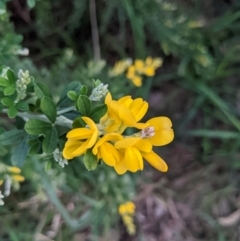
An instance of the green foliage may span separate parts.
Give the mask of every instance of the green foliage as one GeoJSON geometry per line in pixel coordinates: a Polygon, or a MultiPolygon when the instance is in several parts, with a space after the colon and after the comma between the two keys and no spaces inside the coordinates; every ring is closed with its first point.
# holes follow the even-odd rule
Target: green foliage
{"type": "Polygon", "coordinates": [[[96,156],[93,154],[91,149],[88,149],[85,155],[84,154],[83,162],[84,160],[84,164],[88,171],[92,171],[95,170],[98,165],[98,160],[97,156],[96,156]]]}

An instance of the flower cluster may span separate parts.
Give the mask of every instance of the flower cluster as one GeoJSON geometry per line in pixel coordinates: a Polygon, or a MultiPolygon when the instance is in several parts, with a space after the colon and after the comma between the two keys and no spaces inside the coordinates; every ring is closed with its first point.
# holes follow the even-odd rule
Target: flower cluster
{"type": "Polygon", "coordinates": [[[135,213],[135,208],[136,210],[135,204],[133,202],[129,201],[129,202],[119,205],[118,212],[122,218],[123,222],[126,227],[129,234],[131,235],[135,235],[136,231],[136,226],[135,228],[133,217],[135,213]]]}
{"type": "Polygon", "coordinates": [[[162,146],[170,143],[173,139],[174,135],[170,119],[166,117],[156,117],[149,120],[145,123],[138,122],[144,117],[148,109],[148,103],[141,98],[132,99],[131,96],[125,96],[117,100],[113,100],[111,95],[109,92],[105,99],[105,103],[108,109],[107,113],[100,119],[99,123],[95,123],[92,119],[86,116],[82,117],[82,119],[85,123],[85,127],[76,128],[66,133],[67,141],[63,150],[63,157],[68,160],[78,156],[85,155],[89,153],[95,158],[97,163],[101,158],[105,164],[114,168],[118,174],[123,174],[128,171],[132,172],[136,172],[144,169],[144,164],[143,159],[149,162],[155,168],[160,171],[166,172],[168,168],[165,162],[152,150],[153,146],[162,146]],[[137,132],[129,136],[124,135],[125,130],[130,127],[137,129],[137,132]]]}
{"type": "Polygon", "coordinates": [[[130,66],[127,71],[127,78],[131,80],[135,86],[140,87],[142,84],[142,75],[150,76],[151,77],[155,75],[155,70],[160,67],[161,67],[163,62],[161,58],[156,58],[148,57],[145,61],[138,59],[135,60],[133,65],[130,66]]]}
{"type": "Polygon", "coordinates": [[[14,189],[18,189],[19,187],[19,182],[23,182],[25,179],[21,174],[20,176],[21,171],[22,170],[17,167],[13,166],[9,166],[2,164],[0,166],[0,176],[1,174],[0,183],[0,187],[4,182],[4,196],[0,193],[0,203],[4,204],[1,202],[1,199],[5,196],[7,196],[10,194],[10,190],[12,186],[14,189]]]}
{"type": "Polygon", "coordinates": [[[31,81],[31,79],[29,75],[29,71],[28,70],[24,72],[20,69],[18,73],[18,79],[16,83],[16,84],[18,95],[17,101],[24,99],[26,97],[26,93],[27,85],[29,85],[31,81]]]}

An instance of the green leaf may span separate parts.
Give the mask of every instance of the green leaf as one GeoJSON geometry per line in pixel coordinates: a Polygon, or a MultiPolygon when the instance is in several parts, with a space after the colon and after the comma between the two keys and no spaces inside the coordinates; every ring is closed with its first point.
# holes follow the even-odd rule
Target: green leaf
{"type": "Polygon", "coordinates": [[[1,77],[0,78],[0,86],[7,86],[11,85],[10,81],[8,79],[1,77]]]}
{"type": "Polygon", "coordinates": [[[77,101],[77,107],[81,114],[85,116],[88,116],[91,110],[91,103],[88,97],[83,95],[80,95],[77,101]]]}
{"type": "Polygon", "coordinates": [[[96,123],[98,123],[100,121],[101,117],[103,117],[106,113],[108,109],[107,110],[107,105],[105,104],[98,106],[92,109],[90,113],[90,116],[89,117],[96,123]]]}
{"type": "Polygon", "coordinates": [[[39,152],[41,149],[41,144],[38,140],[34,140],[35,142],[30,145],[29,144],[28,142],[29,147],[28,154],[30,155],[34,155],[39,154],[39,152]]]}
{"type": "Polygon", "coordinates": [[[81,117],[76,117],[78,118],[75,118],[73,122],[72,127],[75,128],[85,127],[86,125],[86,124],[81,117]]]}
{"type": "Polygon", "coordinates": [[[96,156],[93,154],[91,149],[88,149],[84,156],[84,164],[88,171],[90,171],[95,170],[98,165],[98,161],[97,156],[96,156]]]}
{"type": "Polygon", "coordinates": [[[13,105],[14,105],[14,101],[10,98],[8,97],[4,97],[1,101],[2,104],[9,107],[13,105]]]}
{"type": "Polygon", "coordinates": [[[75,81],[71,82],[64,88],[64,90],[61,95],[57,105],[59,107],[68,107],[74,104],[72,102],[68,97],[67,94],[69,91],[76,91],[74,92],[78,93],[81,87],[81,84],[79,82],[75,81]]]}
{"type": "Polygon", "coordinates": [[[17,109],[21,110],[22,111],[28,111],[29,110],[29,106],[28,103],[24,102],[25,101],[21,101],[17,103],[15,104],[17,105],[15,105],[17,109]]]}
{"type": "Polygon", "coordinates": [[[68,91],[67,95],[69,99],[73,100],[71,101],[76,101],[77,99],[77,93],[76,92],[71,90],[72,91],[68,91]]]}
{"type": "Polygon", "coordinates": [[[52,98],[52,97],[51,93],[49,89],[44,83],[38,82],[34,85],[34,90],[36,94],[39,99],[43,98],[45,96],[50,97],[48,98],[52,98]]]}
{"type": "Polygon", "coordinates": [[[43,141],[42,147],[44,152],[47,154],[49,154],[53,153],[53,151],[57,148],[58,142],[58,133],[56,127],[52,127],[48,132],[45,137],[43,141]]]}
{"type": "Polygon", "coordinates": [[[14,105],[12,106],[8,109],[8,113],[7,113],[9,117],[10,119],[11,117],[11,119],[16,117],[18,113],[18,112],[15,106],[14,105]]]}
{"type": "Polygon", "coordinates": [[[56,121],[57,113],[56,107],[52,99],[48,97],[44,96],[41,100],[41,102],[40,107],[43,112],[52,123],[54,123],[56,121]]]}
{"type": "Polygon", "coordinates": [[[80,95],[87,95],[88,90],[87,86],[83,85],[80,90],[80,95]]]}
{"type": "Polygon", "coordinates": [[[18,166],[21,167],[24,163],[27,157],[29,146],[28,148],[27,141],[27,137],[23,139],[13,150],[12,157],[11,156],[11,161],[14,166],[18,166]]]}
{"type": "Polygon", "coordinates": [[[16,88],[12,86],[9,86],[5,88],[4,91],[4,95],[8,95],[6,96],[14,94],[16,89],[16,88]]]}
{"type": "Polygon", "coordinates": [[[11,69],[8,69],[7,71],[7,75],[8,79],[12,85],[16,85],[15,84],[17,80],[17,79],[14,73],[11,69]]]}
{"type": "Polygon", "coordinates": [[[0,141],[1,145],[10,145],[15,144],[19,142],[21,140],[26,136],[26,132],[23,130],[21,130],[15,129],[10,131],[4,132],[4,133],[0,135],[0,141]]]}
{"type": "Polygon", "coordinates": [[[49,123],[39,120],[35,119],[31,119],[33,120],[30,120],[26,123],[24,128],[28,134],[33,135],[45,134],[46,133],[51,129],[52,125],[53,124],[49,123]]]}

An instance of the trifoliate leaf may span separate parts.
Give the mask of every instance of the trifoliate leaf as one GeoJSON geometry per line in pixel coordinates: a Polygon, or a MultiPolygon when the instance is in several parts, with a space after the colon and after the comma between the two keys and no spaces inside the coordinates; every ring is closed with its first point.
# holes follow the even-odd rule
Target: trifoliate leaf
{"type": "Polygon", "coordinates": [[[17,80],[17,79],[14,73],[11,69],[8,69],[7,71],[7,75],[8,79],[12,85],[16,85],[15,84],[17,80]]]}
{"type": "Polygon", "coordinates": [[[38,83],[35,83],[34,88],[34,90],[36,94],[39,99],[44,98],[42,97],[46,96],[50,98],[52,98],[51,92],[50,91],[48,87],[44,84],[40,82],[36,82],[38,83]]]}
{"type": "Polygon", "coordinates": [[[52,99],[48,97],[44,96],[41,100],[41,102],[40,107],[43,112],[52,123],[54,123],[56,121],[57,113],[56,107],[52,99]]]}
{"type": "Polygon", "coordinates": [[[9,118],[11,118],[11,119],[16,117],[18,113],[18,112],[15,106],[14,105],[9,108],[7,113],[9,118]]]}
{"type": "Polygon", "coordinates": [[[90,114],[91,108],[91,103],[88,97],[84,95],[80,95],[77,101],[77,108],[83,116],[88,116],[90,114]]]}
{"type": "Polygon", "coordinates": [[[24,138],[13,150],[12,156],[11,159],[12,164],[15,166],[21,167],[24,163],[27,157],[29,146],[28,148],[27,142],[27,138],[24,138]]]}
{"type": "Polygon", "coordinates": [[[52,127],[46,134],[45,138],[44,138],[42,146],[43,150],[46,154],[50,154],[54,152],[53,151],[57,148],[58,142],[58,133],[56,127],[52,127]]]}
{"type": "Polygon", "coordinates": [[[31,119],[33,120],[30,120],[26,123],[24,128],[28,134],[33,135],[45,134],[46,133],[51,129],[52,125],[51,123],[47,123],[47,122],[35,119],[31,119]]]}
{"type": "Polygon", "coordinates": [[[8,79],[1,77],[0,78],[0,86],[7,86],[11,85],[11,83],[8,79]]]}
{"type": "Polygon", "coordinates": [[[14,94],[14,93],[16,89],[16,88],[12,86],[9,86],[5,88],[4,91],[4,95],[8,96],[14,94]]]}
{"type": "Polygon", "coordinates": [[[4,97],[1,101],[2,104],[9,107],[13,105],[14,105],[14,101],[10,98],[8,97],[4,97]]]}
{"type": "Polygon", "coordinates": [[[81,87],[81,84],[79,82],[75,81],[71,82],[65,87],[63,92],[62,93],[58,102],[57,106],[62,108],[64,107],[68,107],[73,105],[72,99],[71,101],[66,94],[70,91],[76,91],[74,92],[78,93],[81,87]]]}
{"type": "Polygon", "coordinates": [[[21,140],[26,136],[26,132],[23,130],[21,130],[15,129],[10,131],[4,132],[4,133],[0,135],[0,141],[1,145],[10,145],[15,144],[19,142],[21,140]]]}
{"type": "Polygon", "coordinates": [[[107,110],[107,105],[105,104],[98,106],[92,109],[90,113],[90,116],[89,117],[96,123],[98,123],[100,121],[101,117],[103,117],[106,113],[108,109],[107,110]]]}

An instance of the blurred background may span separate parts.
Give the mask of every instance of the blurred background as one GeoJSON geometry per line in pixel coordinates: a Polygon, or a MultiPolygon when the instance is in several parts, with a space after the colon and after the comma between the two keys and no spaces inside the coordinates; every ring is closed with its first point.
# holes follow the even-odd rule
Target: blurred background
{"type": "Polygon", "coordinates": [[[7,241],[83,241],[88,240],[115,241],[159,241],[240,241],[240,235],[240,119],[240,64],[240,2],[235,0],[73,0],[0,0],[0,65],[8,66],[16,71],[20,69],[27,70],[37,80],[43,81],[56,91],[56,100],[67,83],[74,80],[91,86],[91,79],[98,79],[108,84],[115,98],[130,94],[134,97],[143,96],[149,103],[148,117],[159,116],[168,116],[172,120],[176,139],[170,144],[157,150],[170,167],[168,173],[161,173],[146,164],[144,171],[137,174],[127,174],[119,176],[101,167],[93,172],[87,172],[81,162],[74,162],[63,169],[56,166],[45,172],[29,158],[22,170],[26,179],[18,192],[13,192],[5,200],[5,205],[0,208],[0,241],[7,241]],[[145,60],[149,56],[163,58],[163,64],[152,79],[144,78],[142,87],[136,87],[123,75],[114,77],[109,76],[109,72],[117,61],[128,58],[145,60]],[[134,236],[129,235],[117,212],[117,200],[120,195],[125,201],[132,200],[136,204],[135,223],[137,232],[134,236]],[[74,224],[74,218],[80,218],[81,225],[76,228],[74,224]]]}

